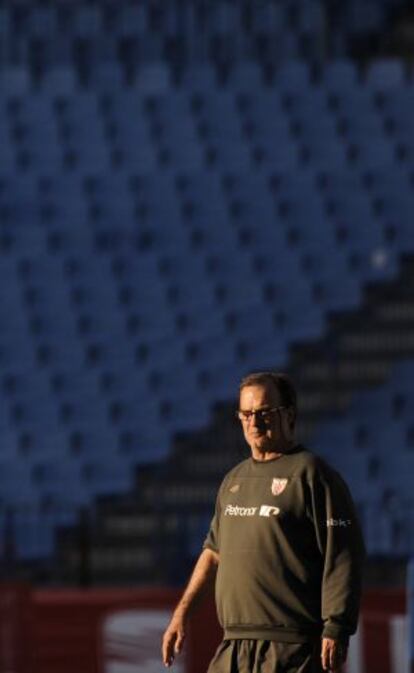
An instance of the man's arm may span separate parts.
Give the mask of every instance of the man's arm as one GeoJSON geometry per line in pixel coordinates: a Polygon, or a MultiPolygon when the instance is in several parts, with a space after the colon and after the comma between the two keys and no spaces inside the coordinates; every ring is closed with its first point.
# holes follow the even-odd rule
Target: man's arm
{"type": "Polygon", "coordinates": [[[219,560],[219,555],[211,549],[205,548],[202,552],[195,566],[191,577],[182,597],[175,609],[169,625],[164,633],[162,645],[162,652],[163,662],[166,667],[171,666],[174,660],[175,655],[180,653],[185,639],[185,626],[187,618],[199,600],[213,584],[219,560]]]}
{"type": "Polygon", "coordinates": [[[349,638],[356,630],[358,616],[364,555],[364,544],[355,506],[348,488],[339,474],[325,466],[313,483],[313,495],[314,517],[318,542],[324,561],[322,585],[322,616],[324,624],[322,635],[322,665],[324,669],[335,672],[340,670],[341,665],[346,659],[349,638]]]}

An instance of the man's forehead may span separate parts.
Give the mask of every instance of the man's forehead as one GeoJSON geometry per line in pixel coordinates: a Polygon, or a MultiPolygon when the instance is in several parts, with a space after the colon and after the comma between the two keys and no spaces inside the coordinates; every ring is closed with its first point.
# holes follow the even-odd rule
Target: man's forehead
{"type": "Polygon", "coordinates": [[[269,382],[264,384],[247,386],[240,391],[240,401],[247,405],[252,405],[258,406],[259,404],[262,406],[266,404],[273,405],[279,405],[281,402],[279,392],[276,387],[269,382]]]}

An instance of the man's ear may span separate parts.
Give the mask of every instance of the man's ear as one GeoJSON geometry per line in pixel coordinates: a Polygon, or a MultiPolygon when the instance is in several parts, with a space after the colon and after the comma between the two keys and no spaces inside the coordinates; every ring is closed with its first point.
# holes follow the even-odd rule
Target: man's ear
{"type": "Polygon", "coordinates": [[[296,412],[294,408],[293,407],[289,407],[287,411],[288,413],[289,426],[292,432],[293,432],[295,426],[296,416],[296,412]]]}

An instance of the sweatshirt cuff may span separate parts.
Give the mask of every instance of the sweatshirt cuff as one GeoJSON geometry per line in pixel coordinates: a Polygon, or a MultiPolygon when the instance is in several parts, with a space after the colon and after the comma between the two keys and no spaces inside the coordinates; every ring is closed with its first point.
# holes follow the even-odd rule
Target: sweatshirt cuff
{"type": "Polygon", "coordinates": [[[322,638],[327,637],[325,638],[330,638],[336,640],[340,640],[343,645],[347,646],[349,641],[349,632],[342,627],[334,624],[331,624],[324,627],[322,633],[322,638]]]}

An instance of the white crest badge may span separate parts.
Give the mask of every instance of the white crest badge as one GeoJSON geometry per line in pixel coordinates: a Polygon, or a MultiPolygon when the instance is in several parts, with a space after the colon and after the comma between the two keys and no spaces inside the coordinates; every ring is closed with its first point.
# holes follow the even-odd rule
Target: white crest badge
{"type": "Polygon", "coordinates": [[[271,486],[271,490],[272,494],[276,496],[281,494],[284,490],[285,489],[288,482],[288,478],[273,478],[271,486]]]}

